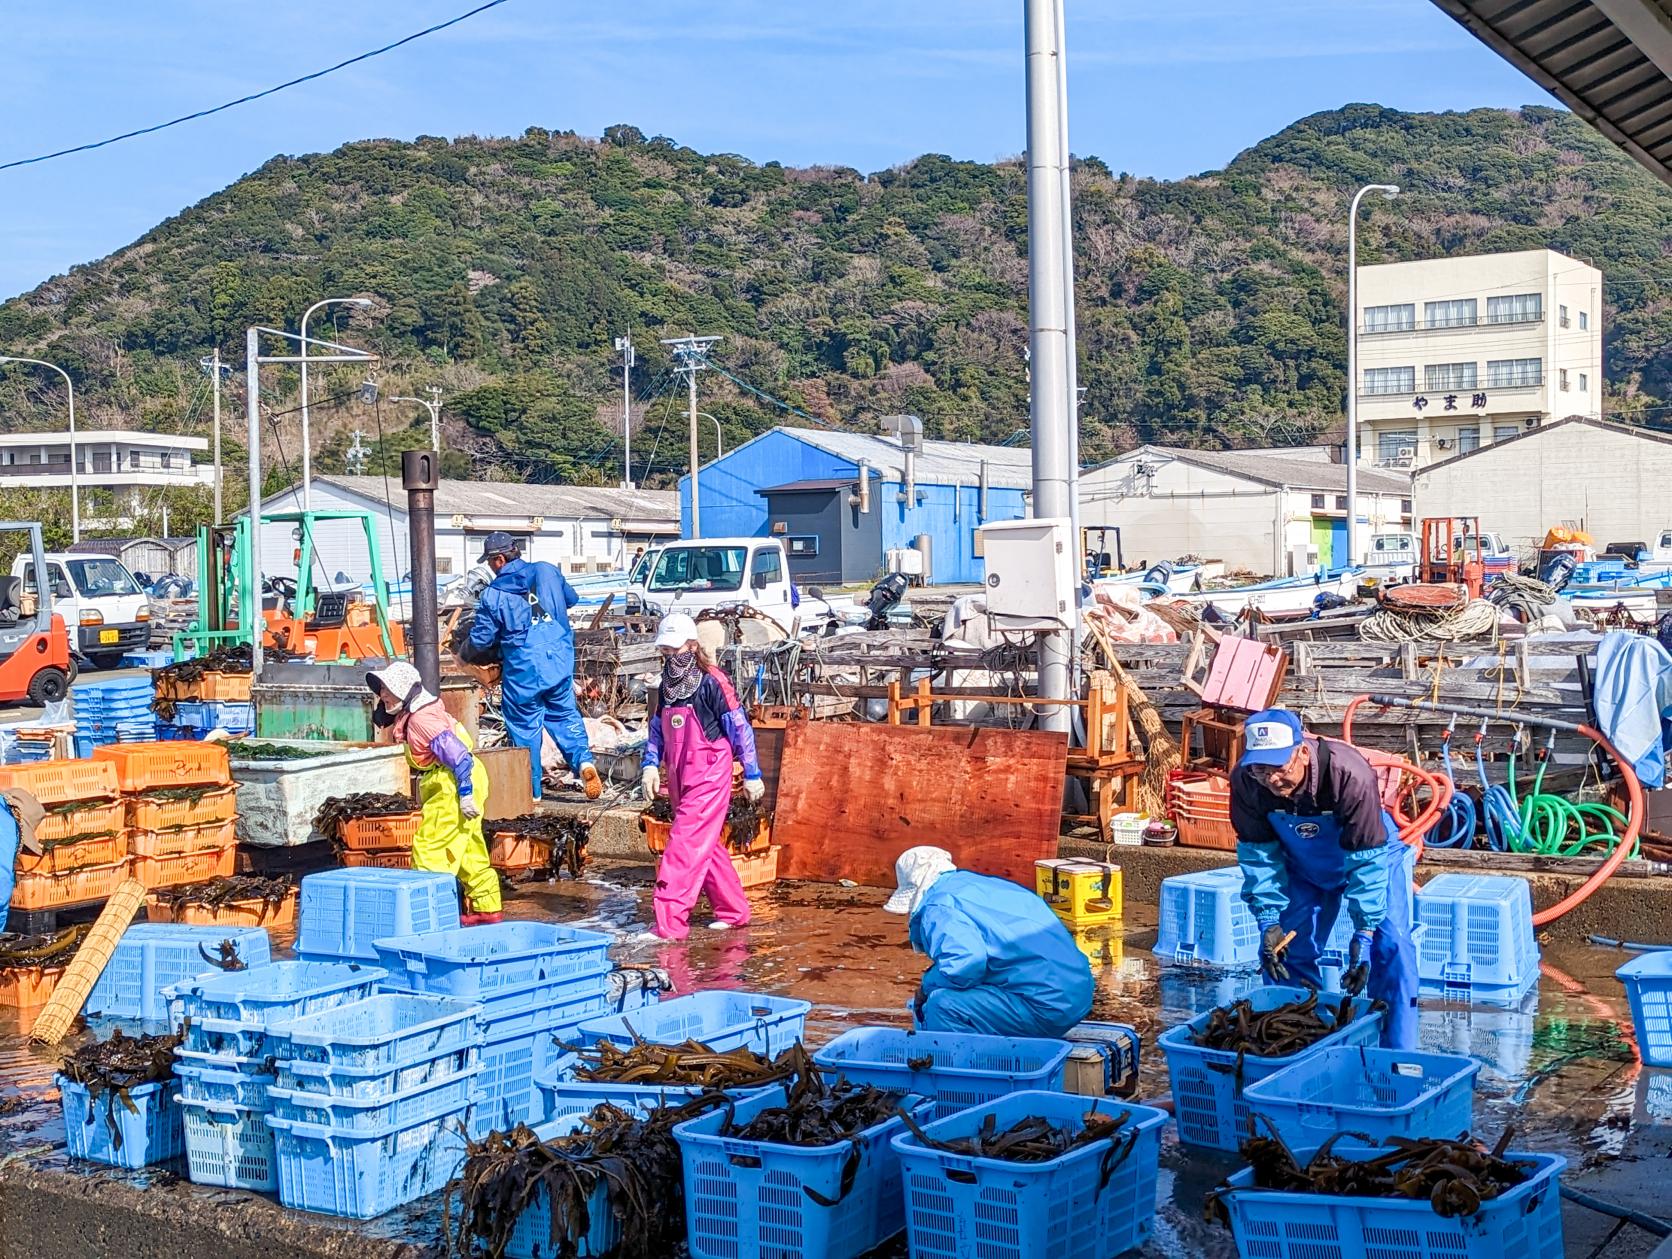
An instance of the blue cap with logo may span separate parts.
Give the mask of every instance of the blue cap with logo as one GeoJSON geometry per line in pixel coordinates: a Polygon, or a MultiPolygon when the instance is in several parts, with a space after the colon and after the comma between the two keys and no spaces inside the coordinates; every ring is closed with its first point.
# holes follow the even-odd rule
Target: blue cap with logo
{"type": "Polygon", "coordinates": [[[518,550],[517,542],[509,533],[502,531],[493,531],[485,539],[483,550],[478,562],[484,562],[494,556],[514,556],[518,550]]]}
{"type": "Polygon", "coordinates": [[[1244,749],[1238,764],[1265,765],[1282,765],[1287,763],[1303,739],[1303,725],[1295,713],[1286,709],[1272,708],[1254,713],[1245,719],[1243,726],[1244,749]]]}

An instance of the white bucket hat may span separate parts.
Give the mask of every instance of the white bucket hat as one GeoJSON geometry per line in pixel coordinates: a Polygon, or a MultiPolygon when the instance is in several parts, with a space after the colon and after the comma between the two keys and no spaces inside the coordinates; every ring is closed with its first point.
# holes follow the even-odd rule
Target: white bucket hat
{"type": "Polygon", "coordinates": [[[436,698],[423,688],[421,677],[413,665],[405,661],[396,660],[379,670],[367,672],[368,687],[375,681],[389,699],[393,707],[386,706],[387,711],[414,710],[436,698]]]}
{"type": "Polygon", "coordinates": [[[948,850],[930,846],[917,846],[904,851],[895,862],[898,887],[883,907],[886,913],[909,915],[916,911],[926,893],[941,876],[957,869],[948,850]]]}

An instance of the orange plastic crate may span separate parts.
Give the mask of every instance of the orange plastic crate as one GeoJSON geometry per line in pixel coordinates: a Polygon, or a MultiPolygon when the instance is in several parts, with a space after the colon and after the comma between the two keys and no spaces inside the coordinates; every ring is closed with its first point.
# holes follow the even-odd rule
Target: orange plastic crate
{"type": "Polygon", "coordinates": [[[223,821],[235,817],[236,789],[233,785],[209,790],[197,800],[164,799],[142,794],[125,796],[126,825],[134,829],[158,830],[223,821]]]}
{"type": "Polygon", "coordinates": [[[552,841],[513,833],[496,833],[489,838],[490,862],[497,868],[507,870],[520,870],[542,867],[550,864],[554,846],[552,841]]]}
{"type": "Polygon", "coordinates": [[[412,868],[412,856],[410,847],[385,850],[345,850],[340,854],[341,863],[344,867],[355,868],[373,867],[377,868],[406,869],[412,868]]]}
{"type": "Polygon", "coordinates": [[[183,681],[174,675],[153,676],[156,693],[160,698],[176,700],[246,702],[251,699],[253,676],[248,674],[215,673],[205,673],[201,678],[191,681],[183,681]]]}
{"type": "MultiPolygon", "coordinates": [[[[671,831],[671,823],[658,821],[641,812],[639,819],[640,830],[645,836],[648,850],[658,854],[665,851],[671,831]]],[[[746,850],[746,854],[757,854],[767,851],[770,846],[770,826],[765,818],[761,818],[756,835],[746,850]]],[[[728,845],[731,833],[731,824],[727,822],[722,831],[722,843],[728,845]]]]}
{"type": "Polygon", "coordinates": [[[54,908],[98,902],[109,898],[130,874],[131,859],[123,858],[110,864],[85,867],[59,875],[33,874],[18,876],[11,903],[12,909],[33,910],[54,908]]]}
{"type": "Polygon", "coordinates": [[[410,847],[421,820],[421,812],[414,811],[406,814],[361,817],[344,821],[339,828],[339,839],[345,848],[357,851],[374,851],[410,847]]]}
{"type": "Polygon", "coordinates": [[[770,846],[763,852],[744,854],[733,854],[731,860],[739,875],[743,887],[747,889],[771,884],[776,881],[781,846],[770,846]]]}
{"type": "Polygon", "coordinates": [[[118,781],[113,767],[104,761],[82,759],[49,761],[17,766],[0,767],[0,790],[19,789],[26,791],[45,807],[83,800],[114,799],[118,793],[118,781]]]}
{"type": "Polygon", "coordinates": [[[1177,842],[1184,846],[1231,851],[1236,850],[1237,842],[1234,829],[1228,818],[1199,818],[1179,810],[1174,816],[1177,832],[1177,842]]]}
{"type": "Polygon", "coordinates": [[[228,926],[256,926],[273,929],[293,926],[297,917],[298,890],[293,888],[283,900],[275,903],[259,899],[230,901],[216,907],[194,904],[172,906],[153,896],[147,899],[147,918],[149,922],[228,926]]]}
{"type": "Polygon", "coordinates": [[[134,829],[129,832],[129,850],[134,856],[155,858],[202,852],[209,849],[219,849],[235,842],[236,821],[229,819],[200,825],[160,830],[148,830],[134,829]]]}
{"type": "Polygon", "coordinates": [[[233,875],[236,863],[236,843],[229,843],[221,848],[161,857],[136,856],[132,858],[134,876],[148,889],[200,882],[233,875]]]}
{"type": "Polygon", "coordinates": [[[79,804],[69,813],[48,813],[36,829],[36,836],[44,845],[69,840],[111,835],[123,829],[125,812],[120,800],[107,801],[87,801],[79,804]]]}
{"type": "Polygon", "coordinates": [[[202,785],[219,786],[231,783],[228,756],[225,747],[212,742],[168,741],[157,743],[108,744],[94,749],[93,759],[113,765],[120,789],[126,793],[141,793],[148,790],[202,785]]]}
{"type": "Polygon", "coordinates": [[[16,860],[16,872],[21,874],[52,876],[65,874],[90,866],[107,865],[128,856],[126,835],[119,831],[64,843],[51,844],[39,857],[20,851],[16,860]]]}
{"type": "Polygon", "coordinates": [[[31,1009],[43,1004],[48,1000],[66,970],[62,967],[46,968],[26,968],[0,970],[0,1007],[31,1009]]]}

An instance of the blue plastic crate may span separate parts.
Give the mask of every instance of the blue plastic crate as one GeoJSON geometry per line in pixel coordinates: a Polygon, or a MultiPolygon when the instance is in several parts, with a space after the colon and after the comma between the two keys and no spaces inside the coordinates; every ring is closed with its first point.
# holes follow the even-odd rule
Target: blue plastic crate
{"type": "Polygon", "coordinates": [[[268,1088],[277,1081],[266,1060],[225,1057],[177,1051],[175,1069],[182,1098],[201,1102],[243,1106],[259,1110],[268,1109],[268,1088]]]}
{"type": "Polygon", "coordinates": [[[607,957],[610,935],[550,923],[518,921],[438,931],[423,935],[380,939],[374,942],[379,964],[390,973],[386,986],[483,1000],[503,990],[521,989],[540,982],[607,974],[610,968],[607,957]]]}
{"type": "Polygon", "coordinates": [[[1617,969],[1616,974],[1626,989],[1640,1054],[1645,1065],[1656,1067],[1672,1067],[1672,949],[1640,953],[1617,969]]]}
{"type": "MultiPolygon", "coordinates": [[[[1381,1037],[1383,1017],[1380,1011],[1372,1012],[1369,998],[1353,998],[1355,1017],[1346,1027],[1330,1033],[1305,1050],[1280,1058],[1248,1056],[1200,1047],[1191,1042],[1191,1033],[1206,1026],[1209,1013],[1162,1033],[1157,1042],[1167,1057],[1180,1141],[1187,1145],[1234,1152],[1249,1132],[1250,1112],[1241,1090],[1323,1049],[1340,1045],[1375,1045],[1381,1037]]],[[[1261,986],[1246,995],[1257,1013],[1308,997],[1305,989],[1282,986],[1261,986]]]]}
{"type": "Polygon", "coordinates": [[[376,1099],[475,1070],[481,1062],[482,1048],[473,1044],[452,1052],[393,1069],[384,1066],[350,1067],[283,1059],[275,1062],[277,1087],[343,1098],[376,1099]]]}
{"type": "Polygon", "coordinates": [[[183,1122],[185,1148],[189,1177],[194,1183],[272,1193],[278,1186],[273,1137],[265,1109],[223,1103],[197,1101],[181,1096],[178,1100],[183,1122]]]}
{"type": "Polygon", "coordinates": [[[266,1052],[266,1027],[370,997],[385,972],[362,963],[316,963],[282,960],[255,971],[212,973],[175,986],[165,993],[173,1026],[186,1029],[185,1050],[222,1056],[254,1057],[266,1052]]]}
{"type": "Polygon", "coordinates": [[[540,1030],[490,1041],[482,1049],[482,1070],[477,1081],[469,1123],[470,1136],[477,1138],[494,1129],[504,1130],[518,1123],[536,1123],[544,1118],[544,1101],[535,1083],[537,1078],[545,1074],[561,1054],[550,1030],[540,1030]]]}
{"type": "Polygon", "coordinates": [[[475,1080],[481,1069],[476,1067],[457,1074],[425,1082],[409,1089],[370,1098],[343,1097],[320,1093],[276,1088],[269,1089],[270,1113],[281,1118],[328,1127],[340,1132],[363,1133],[393,1127],[409,1127],[441,1115],[458,1112],[470,1104],[475,1080]]]}
{"type": "Polygon", "coordinates": [[[69,1156],[132,1169],[170,1161],[180,1156],[184,1149],[180,1112],[172,1097],[172,1080],[130,1088],[127,1095],[136,1110],[130,1112],[114,1094],[107,1092],[95,1100],[88,1088],[59,1075],[54,1078],[59,1090],[69,1156]]]}
{"type": "MultiPolygon", "coordinates": [[[[1239,1170],[1228,1179],[1232,1190],[1220,1192],[1240,1254],[1272,1259],[1456,1259],[1466,1256],[1514,1256],[1518,1259],[1563,1259],[1564,1247],[1558,1176],[1567,1161],[1559,1155],[1511,1152],[1507,1157],[1534,1165],[1529,1180],[1486,1202],[1474,1215],[1446,1218],[1437,1214],[1428,1201],[1285,1193],[1254,1188],[1252,1169],[1239,1170]]],[[[1384,1151],[1343,1142],[1335,1146],[1336,1153],[1368,1158],[1384,1151]]]]}
{"type": "Polygon", "coordinates": [[[1452,1139],[1468,1134],[1472,1128],[1473,1083],[1481,1064],[1462,1056],[1356,1046],[1324,1049],[1245,1088],[1243,1098],[1251,1113],[1268,1118],[1291,1150],[1305,1158],[1336,1132],[1353,1132],[1380,1142],[1391,1136],[1452,1139]]]}
{"type": "Polygon", "coordinates": [[[247,976],[270,961],[270,943],[263,928],[141,923],[127,928],[83,1007],[86,1015],[131,1018],[161,1022],[170,1016],[163,990],[217,969],[216,962],[205,960],[205,954],[218,958],[219,943],[231,939],[240,958],[253,970],[235,972],[247,976]]]}
{"type": "MultiPolygon", "coordinates": [[[[691,1259],[737,1259],[741,1256],[798,1256],[802,1259],[854,1259],[903,1230],[905,1221],[899,1161],[890,1141],[905,1128],[898,1116],[830,1147],[790,1147],[720,1135],[728,1113],[722,1109],[678,1124],[673,1130],[682,1156],[688,1243],[691,1259]],[[859,1158],[847,1193],[842,1193],[844,1167],[855,1150],[859,1158]],[[820,1206],[809,1193],[836,1201],[834,1206],[820,1206]]],[[[736,1124],[743,1125],[762,1110],[785,1103],[785,1091],[780,1085],[738,1102],[733,1109],[736,1124]]],[[[908,1097],[900,1103],[922,1124],[932,1104],[908,1097]]]]}
{"type": "Polygon", "coordinates": [[[164,648],[160,649],[130,651],[121,658],[121,665],[125,668],[141,668],[156,669],[168,667],[174,663],[174,654],[172,650],[164,648]]]}
{"type": "MultiPolygon", "coordinates": [[[[550,1065],[535,1076],[534,1084],[539,1094],[538,1121],[543,1124],[566,1123],[581,1115],[589,1114],[600,1104],[610,1104],[635,1115],[644,1115],[651,1109],[681,1104],[710,1091],[700,1086],[658,1085],[640,1085],[613,1083],[590,1083],[574,1079],[574,1070],[580,1059],[576,1054],[558,1051],[550,1065]]],[[[725,1090],[732,1098],[746,1098],[773,1085],[725,1090]]]]}
{"type": "Polygon", "coordinates": [[[890,1027],[860,1027],[842,1034],[814,1054],[814,1063],[830,1078],[838,1075],[856,1084],[870,1084],[931,1099],[933,1118],[938,1119],[1022,1090],[1059,1090],[1063,1084],[1064,1064],[1072,1048],[1064,1039],[1015,1038],[913,1030],[890,1027]],[[907,1065],[929,1058],[928,1067],[907,1065]]]}
{"type": "Polygon", "coordinates": [[[1418,968],[1424,994],[1491,1004],[1515,1004],[1537,980],[1540,953],[1533,924],[1529,885],[1525,879],[1505,876],[1443,874],[1429,881],[1416,897],[1416,920],[1427,928],[1418,953],[1418,968]]]}
{"type": "Polygon", "coordinates": [[[464,1148],[458,1129],[462,1112],[437,1118],[406,1128],[393,1128],[372,1133],[343,1134],[329,1128],[268,1116],[268,1123],[274,1132],[280,1203],[287,1207],[350,1218],[369,1219],[443,1188],[463,1162],[464,1148]]]}
{"type": "MultiPolygon", "coordinates": [[[[552,1259],[559,1252],[551,1237],[551,1206],[549,1193],[541,1186],[519,1215],[505,1250],[506,1259],[552,1259]]],[[[574,1253],[581,1259],[598,1259],[614,1250],[621,1238],[620,1226],[610,1210],[607,1179],[600,1178],[588,1198],[588,1235],[577,1242],[574,1253]]],[[[559,1124],[535,1130],[542,1140],[550,1140],[567,1132],[559,1124]]]]}
{"type": "Polygon", "coordinates": [[[376,962],[375,940],[457,928],[459,924],[458,882],[452,875],[432,872],[375,868],[329,870],[304,877],[300,886],[298,930],[295,948],[299,954],[318,954],[376,962]]]}
{"type": "Polygon", "coordinates": [[[254,729],[253,701],[178,701],[174,709],[174,722],[181,727],[197,730],[224,729],[232,733],[248,733],[254,729]]]}
{"type": "Polygon", "coordinates": [[[663,1002],[631,1015],[606,1017],[582,1023],[578,1029],[582,1044],[591,1045],[607,1039],[629,1045],[635,1033],[652,1043],[677,1044],[695,1038],[720,1053],[744,1046],[772,1058],[801,1039],[811,1002],[739,991],[711,991],[691,994],[663,1002]]]}
{"type": "Polygon", "coordinates": [[[1153,952],[1161,960],[1180,964],[1235,969],[1257,967],[1259,928],[1242,899],[1242,876],[1239,867],[1232,866],[1168,877],[1162,881],[1159,900],[1159,930],[1153,952]]]}
{"type": "Polygon", "coordinates": [[[1028,1164],[950,1154],[925,1147],[908,1131],[893,1138],[893,1148],[900,1162],[911,1254],[924,1259],[1102,1259],[1141,1247],[1149,1236],[1155,1210],[1160,1138],[1166,1112],[1151,1108],[1054,1092],[1024,1091],[929,1124],[924,1134],[942,1140],[973,1137],[989,1115],[1001,1131],[1026,1118],[1039,1117],[1078,1133],[1086,1113],[1129,1116],[1111,1140],[1089,1144],[1048,1162],[1028,1164]],[[1104,1163],[1115,1160],[1113,1167],[1105,1180],[1104,1163]]]}
{"type": "Polygon", "coordinates": [[[279,1060],[290,1059],[339,1067],[398,1069],[483,1043],[479,1004],[427,994],[388,993],[294,1020],[271,1030],[270,1052],[279,1060]]]}

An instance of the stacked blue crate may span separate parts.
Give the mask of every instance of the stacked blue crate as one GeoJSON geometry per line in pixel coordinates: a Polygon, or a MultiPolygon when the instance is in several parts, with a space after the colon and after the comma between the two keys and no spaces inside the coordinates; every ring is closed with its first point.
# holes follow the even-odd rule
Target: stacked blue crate
{"type": "Polygon", "coordinates": [[[209,701],[180,701],[175,704],[173,720],[170,724],[177,738],[200,739],[210,731],[223,730],[234,736],[248,736],[254,732],[253,702],[209,701]]]}
{"type": "Polygon", "coordinates": [[[78,756],[90,755],[92,747],[119,742],[149,742],[157,739],[157,719],[150,706],[154,697],[154,686],[150,678],[123,678],[109,680],[77,683],[70,691],[78,756]]]}
{"type": "Polygon", "coordinates": [[[135,1019],[155,1023],[170,1017],[165,990],[220,968],[222,943],[230,943],[237,960],[246,968],[264,967],[271,959],[271,945],[264,928],[152,923],[140,923],[126,929],[83,1006],[85,1015],[135,1019]]]}
{"type": "Polygon", "coordinates": [[[465,1152],[461,1132],[481,1070],[482,1023],[479,1003],[443,996],[394,991],[297,1019],[273,1029],[270,1050],[278,1082],[269,1091],[279,1199],[287,1207],[361,1219],[373,1217],[445,1187],[462,1163],[465,1152]]]}
{"type": "Polygon", "coordinates": [[[295,946],[298,955],[307,960],[377,962],[376,940],[453,929],[459,926],[458,881],[452,875],[421,871],[374,868],[330,870],[304,877],[300,885],[298,928],[295,946]]]}
{"type": "Polygon", "coordinates": [[[1524,878],[1447,873],[1428,881],[1417,898],[1416,917],[1425,930],[1417,952],[1421,995],[1482,1004],[1517,1006],[1538,981],[1540,952],[1533,923],[1529,884],[1524,878]]]}
{"type": "Polygon", "coordinates": [[[482,1069],[476,1083],[470,1126],[472,1136],[542,1119],[544,1109],[535,1080],[557,1061],[556,1041],[573,1036],[581,1023],[608,1012],[610,1001],[609,935],[539,922],[509,922],[377,940],[378,964],[389,972],[386,990],[432,993],[480,1002],[484,1026],[482,1069]]]}
{"type": "Polygon", "coordinates": [[[370,997],[384,972],[359,965],[280,962],[253,971],[227,972],[192,980],[168,991],[173,1019],[185,1038],[175,1055],[189,1177],[196,1183],[269,1192],[279,1188],[274,1140],[266,1119],[272,1108],[270,1090],[276,1082],[275,1063],[269,1051],[269,1029],[275,1025],[370,997]]]}

